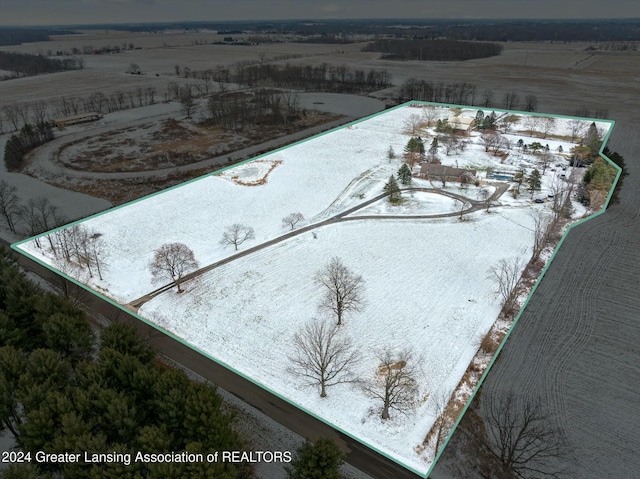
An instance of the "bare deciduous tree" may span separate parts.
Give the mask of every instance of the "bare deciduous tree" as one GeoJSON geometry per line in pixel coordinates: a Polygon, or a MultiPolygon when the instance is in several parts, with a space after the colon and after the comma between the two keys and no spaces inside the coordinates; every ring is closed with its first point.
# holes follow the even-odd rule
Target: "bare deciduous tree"
{"type": "Polygon", "coordinates": [[[500,143],[502,137],[497,133],[492,131],[488,131],[481,134],[480,139],[485,148],[485,152],[489,152],[489,150],[493,148],[500,143]]]}
{"type": "MultiPolygon", "coordinates": [[[[21,216],[26,223],[28,228],[27,235],[36,235],[62,225],[67,221],[59,212],[57,207],[50,203],[48,199],[44,197],[40,197],[29,200],[22,208],[21,216]]],[[[55,246],[50,235],[47,238],[50,244],[52,251],[56,254],[55,246]]],[[[35,244],[40,247],[39,239],[35,239],[35,244]]]]}
{"type": "Polygon", "coordinates": [[[525,129],[529,131],[529,136],[532,137],[534,133],[536,133],[541,121],[539,117],[532,115],[525,115],[523,121],[525,129]]]}
{"type": "Polygon", "coordinates": [[[430,126],[434,125],[440,114],[439,110],[434,107],[435,106],[430,105],[426,105],[422,110],[423,119],[426,124],[426,126],[430,126]]]}
{"type": "Polygon", "coordinates": [[[45,123],[47,116],[47,102],[41,100],[34,102],[31,106],[36,123],[45,123]]]}
{"type": "Polygon", "coordinates": [[[154,258],[150,265],[151,273],[155,282],[165,279],[169,279],[174,282],[179,293],[183,291],[181,288],[181,281],[186,273],[197,268],[198,264],[195,258],[192,250],[182,243],[169,243],[161,246],[154,254],[154,258]]]}
{"type": "Polygon", "coordinates": [[[404,125],[404,130],[406,134],[410,135],[412,137],[416,136],[419,131],[423,121],[420,115],[414,113],[409,116],[405,121],[403,127],[404,125]]]}
{"type": "Polygon", "coordinates": [[[532,94],[530,94],[526,96],[524,110],[529,112],[533,112],[537,110],[538,102],[538,100],[536,96],[532,94]]]}
{"type": "Polygon", "coordinates": [[[487,107],[488,107],[492,106],[494,97],[494,94],[492,90],[484,90],[482,97],[482,106],[487,107]]]}
{"type": "Polygon", "coordinates": [[[483,187],[479,190],[478,194],[481,199],[485,202],[486,208],[486,212],[490,212],[491,201],[490,200],[491,196],[491,192],[487,187],[483,187]]]}
{"type": "Polygon", "coordinates": [[[293,213],[288,215],[282,219],[282,223],[283,227],[289,227],[292,231],[298,223],[302,221],[304,221],[304,217],[301,213],[297,212],[298,213],[293,213]]]}
{"type": "Polygon", "coordinates": [[[197,104],[193,96],[191,87],[192,86],[188,85],[181,88],[179,92],[179,100],[181,104],[182,110],[186,117],[190,119],[197,106],[197,104]]]}
{"type": "Polygon", "coordinates": [[[223,234],[220,244],[224,246],[233,245],[237,251],[239,246],[246,241],[255,238],[254,228],[250,227],[237,223],[228,227],[223,234]]]}
{"type": "Polygon", "coordinates": [[[519,286],[521,285],[521,277],[523,269],[523,262],[520,257],[516,257],[509,260],[505,259],[500,260],[497,265],[490,267],[488,271],[488,277],[496,282],[497,289],[496,293],[501,300],[506,314],[511,315],[515,312],[517,305],[517,298],[519,286]]]}
{"type": "Polygon", "coordinates": [[[320,397],[327,397],[326,388],[341,383],[355,382],[355,378],[352,373],[351,368],[359,359],[359,353],[353,346],[350,340],[341,334],[337,325],[330,325],[326,322],[314,319],[306,324],[301,331],[295,334],[293,338],[294,352],[288,357],[292,364],[290,371],[294,374],[304,378],[312,385],[320,385],[320,397]]]}
{"type": "Polygon", "coordinates": [[[533,262],[539,259],[542,252],[548,243],[550,235],[551,219],[541,210],[533,210],[531,213],[534,223],[534,242],[532,258],[533,262]]]}
{"type": "Polygon", "coordinates": [[[449,397],[442,391],[431,397],[433,412],[436,417],[434,424],[431,429],[430,434],[433,439],[434,457],[436,456],[443,445],[451,428],[452,428],[455,422],[455,419],[446,414],[449,397]]]}
{"type": "Polygon", "coordinates": [[[19,107],[15,104],[4,105],[3,108],[4,115],[7,120],[12,126],[16,132],[19,128],[19,107]]]}
{"type": "Polygon", "coordinates": [[[8,227],[12,233],[16,233],[16,225],[20,219],[21,207],[19,198],[17,194],[17,187],[10,185],[5,181],[1,179],[0,184],[0,213],[4,219],[8,227]]]}
{"type": "Polygon", "coordinates": [[[519,96],[517,92],[516,91],[513,91],[505,93],[504,98],[504,108],[508,110],[517,109],[518,102],[519,100],[519,96]]]}
{"type": "Polygon", "coordinates": [[[551,117],[546,117],[542,119],[542,128],[543,138],[545,138],[551,133],[554,131],[556,123],[555,118],[551,117]]]}
{"type": "Polygon", "coordinates": [[[571,455],[565,436],[560,429],[556,427],[553,418],[544,412],[540,400],[536,398],[528,398],[520,399],[514,392],[508,392],[498,399],[495,392],[489,396],[487,392],[481,390],[466,412],[447,447],[447,464],[443,466],[457,477],[480,477],[486,479],[558,479],[566,476],[564,466],[571,455]]]}
{"type": "Polygon", "coordinates": [[[569,128],[571,135],[571,141],[574,142],[583,135],[586,129],[587,125],[586,121],[574,119],[576,120],[569,120],[567,124],[569,128]]]}
{"type": "Polygon", "coordinates": [[[329,263],[315,275],[315,282],[324,287],[324,295],[320,305],[321,309],[329,310],[337,316],[337,326],[342,324],[343,316],[347,313],[360,311],[364,305],[364,280],[360,275],[356,275],[345,266],[339,258],[333,257],[329,263]]]}
{"type": "Polygon", "coordinates": [[[372,397],[382,401],[381,416],[383,420],[389,419],[391,410],[406,414],[410,410],[414,408],[417,402],[419,390],[418,381],[418,361],[414,360],[413,353],[409,350],[394,352],[389,349],[377,351],[376,356],[380,363],[372,380],[364,384],[364,391],[372,397]]]}

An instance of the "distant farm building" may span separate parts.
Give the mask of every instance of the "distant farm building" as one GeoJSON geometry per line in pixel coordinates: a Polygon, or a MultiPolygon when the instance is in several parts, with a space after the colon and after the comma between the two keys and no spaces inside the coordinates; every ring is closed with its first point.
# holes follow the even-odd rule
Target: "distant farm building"
{"type": "Polygon", "coordinates": [[[476,175],[477,171],[463,168],[456,168],[444,165],[426,163],[422,163],[420,173],[420,177],[426,179],[444,181],[454,181],[462,183],[472,183],[476,181],[476,175]]]}
{"type": "Polygon", "coordinates": [[[72,125],[77,124],[99,120],[104,116],[99,113],[95,112],[91,112],[82,114],[58,118],[52,120],[56,127],[61,128],[72,125]]]}

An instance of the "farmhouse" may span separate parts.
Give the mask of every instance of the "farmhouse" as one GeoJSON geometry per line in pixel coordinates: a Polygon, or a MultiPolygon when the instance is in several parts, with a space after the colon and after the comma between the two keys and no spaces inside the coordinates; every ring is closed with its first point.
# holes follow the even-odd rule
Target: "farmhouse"
{"type": "Polygon", "coordinates": [[[103,115],[99,113],[95,112],[91,112],[87,113],[59,118],[54,119],[53,122],[57,128],[62,128],[71,125],[94,121],[101,119],[103,115]]]}
{"type": "Polygon", "coordinates": [[[468,169],[451,167],[446,165],[434,164],[427,162],[421,163],[420,177],[425,179],[445,181],[456,181],[462,183],[473,183],[476,179],[476,175],[477,171],[468,169]]]}

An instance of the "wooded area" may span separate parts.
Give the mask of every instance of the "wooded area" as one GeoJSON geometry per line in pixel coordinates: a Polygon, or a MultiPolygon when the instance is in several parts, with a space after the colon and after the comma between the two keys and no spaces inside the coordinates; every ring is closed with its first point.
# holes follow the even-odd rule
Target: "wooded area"
{"type": "Polygon", "coordinates": [[[12,72],[10,75],[6,75],[0,78],[5,80],[9,79],[63,71],[82,69],[84,66],[84,60],[77,58],[51,59],[41,55],[33,55],[24,53],[4,52],[0,52],[0,70],[4,70],[12,72]]]}
{"type": "Polygon", "coordinates": [[[355,70],[343,65],[336,66],[324,63],[317,66],[298,64],[275,65],[271,64],[259,64],[240,67],[233,73],[223,69],[214,71],[214,80],[221,82],[229,82],[252,86],[272,86],[280,88],[294,88],[309,91],[329,91],[341,93],[367,92],[381,89],[391,85],[391,75],[385,70],[355,70]]]}
{"type": "MultiPolygon", "coordinates": [[[[175,452],[206,453],[218,450],[240,450],[248,445],[233,428],[234,415],[223,408],[221,399],[214,387],[189,380],[184,373],[169,368],[155,359],[155,351],[129,326],[115,322],[97,334],[82,311],[74,306],[70,299],[43,291],[23,275],[5,251],[0,251],[0,345],[0,420],[3,429],[9,429],[24,452],[44,451],[48,453],[78,452],[105,453],[130,453],[133,458],[136,452],[161,453],[175,452]]],[[[83,478],[90,477],[108,477],[119,478],[214,477],[224,479],[251,478],[253,474],[250,464],[195,462],[131,462],[130,466],[120,462],[78,463],[32,462],[12,465],[2,474],[5,479],[47,477],[83,478]]]]}

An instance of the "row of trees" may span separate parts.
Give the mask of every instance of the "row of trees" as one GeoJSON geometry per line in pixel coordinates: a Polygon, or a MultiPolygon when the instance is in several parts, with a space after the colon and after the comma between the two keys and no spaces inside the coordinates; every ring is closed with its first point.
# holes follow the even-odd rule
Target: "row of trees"
{"type": "Polygon", "coordinates": [[[25,155],[34,148],[47,142],[54,138],[53,130],[51,124],[46,122],[41,122],[34,125],[30,124],[25,124],[18,133],[10,136],[5,145],[4,157],[7,170],[12,171],[19,170],[22,164],[25,155]]]}
{"type": "Polygon", "coordinates": [[[378,90],[391,85],[391,75],[385,70],[355,70],[343,65],[336,66],[325,63],[317,66],[298,64],[277,65],[268,63],[239,67],[235,73],[214,70],[214,77],[216,81],[227,83],[231,82],[251,86],[271,86],[279,88],[291,88],[316,91],[349,92],[366,92],[378,90]]]}
{"type": "Polygon", "coordinates": [[[118,91],[108,94],[98,91],[83,97],[64,95],[48,101],[40,100],[33,102],[12,103],[4,105],[0,110],[0,134],[6,131],[17,131],[24,125],[31,123],[43,123],[58,117],[63,117],[85,113],[95,112],[103,114],[157,103],[157,88],[150,86],[141,86],[129,91],[118,91]]]}
{"type": "Polygon", "coordinates": [[[404,60],[449,61],[461,61],[500,55],[503,48],[500,44],[481,42],[468,42],[452,40],[432,40],[414,39],[410,40],[394,39],[381,39],[368,43],[362,51],[381,52],[383,59],[404,60]]]}
{"type": "Polygon", "coordinates": [[[27,236],[39,234],[64,224],[67,220],[47,198],[43,197],[38,197],[25,202],[17,195],[17,187],[8,183],[4,180],[0,180],[0,216],[6,225],[12,233],[27,236]]]}
{"type": "Polygon", "coordinates": [[[8,52],[0,52],[0,70],[11,71],[10,75],[3,78],[16,78],[63,71],[82,69],[84,66],[84,60],[77,58],[53,59],[43,56],[24,53],[8,52]]]}
{"type": "MultiPolygon", "coordinates": [[[[247,445],[234,429],[233,416],[223,407],[221,398],[211,386],[191,381],[184,374],[156,362],[154,350],[130,327],[116,323],[103,330],[97,340],[83,312],[62,297],[43,292],[26,278],[4,253],[0,259],[0,402],[0,422],[13,434],[18,445],[25,452],[45,451],[49,453],[78,452],[107,453],[166,452],[177,451],[204,452],[241,449],[247,445]]],[[[43,474],[71,478],[98,477],[211,477],[233,479],[252,477],[252,468],[249,464],[227,463],[90,463],[32,463],[11,464],[3,473],[4,478],[39,477],[43,474]]]]}

